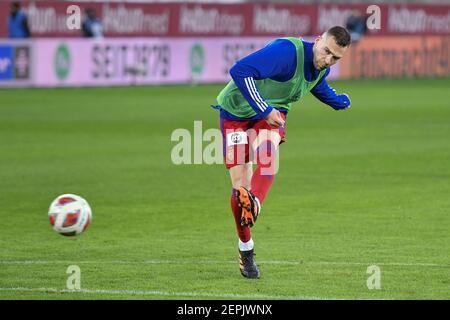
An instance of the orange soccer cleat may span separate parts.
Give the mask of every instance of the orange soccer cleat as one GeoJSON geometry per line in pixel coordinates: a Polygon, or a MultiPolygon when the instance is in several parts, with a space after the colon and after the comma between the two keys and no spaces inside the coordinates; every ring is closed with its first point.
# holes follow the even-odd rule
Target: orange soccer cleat
{"type": "Polygon", "coordinates": [[[252,227],[255,223],[260,211],[260,205],[258,199],[253,195],[251,191],[248,190],[244,187],[240,187],[237,191],[237,197],[239,205],[242,209],[241,218],[241,226],[248,226],[252,227]]]}

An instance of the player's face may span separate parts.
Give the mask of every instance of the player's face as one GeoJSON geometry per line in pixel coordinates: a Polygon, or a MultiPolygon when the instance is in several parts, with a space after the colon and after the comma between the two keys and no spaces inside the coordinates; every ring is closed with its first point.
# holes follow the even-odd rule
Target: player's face
{"type": "Polygon", "coordinates": [[[318,70],[322,70],[327,68],[335,64],[342,58],[346,51],[348,47],[342,47],[337,44],[333,36],[328,36],[324,37],[320,36],[315,40],[314,49],[313,47],[314,59],[313,58],[314,67],[318,70]]]}

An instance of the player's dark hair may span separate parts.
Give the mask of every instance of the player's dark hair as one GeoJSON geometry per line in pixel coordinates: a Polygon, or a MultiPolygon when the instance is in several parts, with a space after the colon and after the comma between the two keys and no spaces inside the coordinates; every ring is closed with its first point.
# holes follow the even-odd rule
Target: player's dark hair
{"type": "Polygon", "coordinates": [[[21,4],[20,1],[12,1],[11,3],[11,7],[16,8],[14,9],[19,9],[21,8],[21,4]]]}
{"type": "Polygon", "coordinates": [[[351,37],[349,33],[344,27],[338,26],[334,26],[327,31],[327,34],[334,37],[336,41],[336,45],[337,44],[342,47],[346,47],[350,45],[351,41],[351,37]]]}

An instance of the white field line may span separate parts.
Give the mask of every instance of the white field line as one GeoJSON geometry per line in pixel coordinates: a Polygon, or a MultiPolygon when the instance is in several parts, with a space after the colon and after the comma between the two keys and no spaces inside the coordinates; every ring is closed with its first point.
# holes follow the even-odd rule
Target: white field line
{"type": "MultiPolygon", "coordinates": [[[[166,265],[195,265],[208,264],[212,265],[231,264],[236,264],[238,261],[201,260],[190,260],[186,259],[186,260],[108,260],[98,260],[94,261],[88,260],[84,261],[68,260],[0,260],[0,265],[17,265],[40,264],[71,264],[75,263],[82,264],[134,264],[143,265],[147,264],[166,265]]],[[[402,262],[378,262],[353,262],[319,261],[289,261],[264,260],[256,262],[259,264],[274,265],[324,265],[347,266],[367,266],[371,265],[386,266],[424,267],[429,267],[450,268],[450,264],[423,263],[419,262],[404,263],[402,262]]]]}
{"type": "Polygon", "coordinates": [[[10,288],[0,288],[0,292],[6,292],[10,291],[15,292],[32,292],[55,293],[81,293],[90,294],[133,295],[166,296],[193,297],[203,297],[226,298],[255,299],[269,299],[276,300],[274,299],[287,300],[339,300],[334,298],[328,298],[309,296],[289,296],[275,295],[253,294],[218,293],[198,292],[172,292],[164,291],[126,290],[102,290],[86,289],[74,290],[50,288],[39,288],[17,287],[10,288]]]}

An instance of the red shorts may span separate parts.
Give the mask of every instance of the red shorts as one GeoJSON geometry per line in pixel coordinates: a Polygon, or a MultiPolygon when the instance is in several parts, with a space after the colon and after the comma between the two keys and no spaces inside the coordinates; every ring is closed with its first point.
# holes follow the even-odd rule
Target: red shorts
{"type": "MultiPolygon", "coordinates": [[[[224,163],[228,169],[237,165],[247,163],[252,160],[253,151],[250,147],[261,130],[274,130],[278,132],[281,138],[280,144],[285,141],[285,126],[278,128],[271,127],[265,119],[255,120],[229,120],[220,118],[220,126],[222,134],[224,163]]],[[[281,113],[284,120],[286,119],[285,113],[281,113]]]]}

